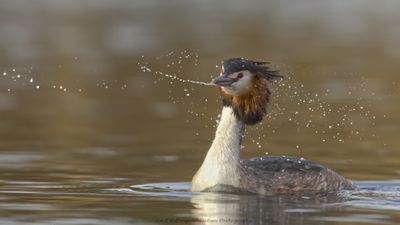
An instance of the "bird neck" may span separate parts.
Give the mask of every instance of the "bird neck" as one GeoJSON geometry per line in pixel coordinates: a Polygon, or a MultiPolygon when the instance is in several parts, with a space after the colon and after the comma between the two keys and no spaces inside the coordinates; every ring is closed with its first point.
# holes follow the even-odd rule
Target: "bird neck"
{"type": "Polygon", "coordinates": [[[206,157],[212,156],[215,160],[220,162],[218,163],[225,163],[225,161],[230,164],[234,163],[239,162],[240,158],[240,149],[245,126],[243,122],[238,119],[235,114],[232,107],[224,106],[222,110],[220,121],[217,128],[216,132],[215,137],[206,157]]]}
{"type": "Polygon", "coordinates": [[[237,119],[233,111],[232,107],[224,106],[222,112],[220,121],[216,133],[215,138],[204,160],[202,165],[193,178],[191,190],[194,191],[202,191],[218,185],[227,185],[235,187],[239,187],[241,174],[240,157],[240,146],[245,126],[243,122],[237,119]]]}

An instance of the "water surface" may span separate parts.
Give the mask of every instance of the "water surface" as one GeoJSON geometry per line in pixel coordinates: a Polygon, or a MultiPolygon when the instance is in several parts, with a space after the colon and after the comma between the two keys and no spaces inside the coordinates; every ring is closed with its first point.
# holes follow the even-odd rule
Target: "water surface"
{"type": "Polygon", "coordinates": [[[95,0],[45,1],[3,0],[0,6],[0,224],[325,224],[400,224],[399,202],[400,144],[398,139],[400,118],[400,50],[398,46],[400,17],[398,1],[348,1],[316,2],[311,0],[291,1],[197,1],[187,2],[95,0]],[[175,75],[183,79],[207,82],[220,71],[219,63],[227,57],[245,57],[272,62],[271,66],[285,76],[284,80],[270,85],[273,93],[268,115],[261,125],[248,128],[243,151],[243,158],[264,155],[293,155],[316,161],[355,181],[360,188],[359,192],[343,193],[339,196],[276,196],[266,197],[225,194],[194,194],[187,192],[189,181],[200,165],[213,137],[221,106],[217,90],[213,87],[172,80],[155,71],[175,75]],[[138,64],[145,62],[152,71],[143,71],[138,64]]]}

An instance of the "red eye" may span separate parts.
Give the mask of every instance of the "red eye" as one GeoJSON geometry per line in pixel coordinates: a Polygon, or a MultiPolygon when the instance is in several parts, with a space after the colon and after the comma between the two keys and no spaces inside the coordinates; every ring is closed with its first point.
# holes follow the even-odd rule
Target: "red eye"
{"type": "Polygon", "coordinates": [[[242,78],[243,77],[243,73],[239,73],[237,76],[237,78],[242,78]]]}

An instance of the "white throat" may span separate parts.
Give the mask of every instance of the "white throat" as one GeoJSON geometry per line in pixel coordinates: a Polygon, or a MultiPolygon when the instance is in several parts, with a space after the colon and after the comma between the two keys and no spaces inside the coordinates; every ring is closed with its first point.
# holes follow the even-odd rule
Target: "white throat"
{"type": "Polygon", "coordinates": [[[232,107],[223,107],[220,121],[216,133],[215,138],[204,160],[202,165],[193,178],[191,190],[194,191],[202,191],[208,188],[210,188],[216,185],[227,185],[235,187],[239,187],[240,177],[240,149],[241,141],[244,130],[244,126],[243,122],[239,121],[234,114],[232,107]]]}

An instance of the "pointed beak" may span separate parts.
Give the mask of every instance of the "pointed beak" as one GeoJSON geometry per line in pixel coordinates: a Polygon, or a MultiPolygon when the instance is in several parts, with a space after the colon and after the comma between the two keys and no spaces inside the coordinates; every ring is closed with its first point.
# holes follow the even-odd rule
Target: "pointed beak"
{"type": "Polygon", "coordinates": [[[226,76],[222,75],[223,76],[219,76],[213,79],[212,83],[217,86],[222,87],[227,87],[232,85],[235,81],[235,80],[226,76]]]}

